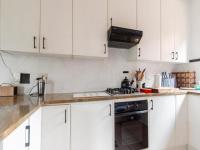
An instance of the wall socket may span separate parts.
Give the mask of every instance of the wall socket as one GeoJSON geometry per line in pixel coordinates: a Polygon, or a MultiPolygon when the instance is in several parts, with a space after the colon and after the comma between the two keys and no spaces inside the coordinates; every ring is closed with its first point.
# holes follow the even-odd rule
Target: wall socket
{"type": "Polygon", "coordinates": [[[15,72],[14,74],[14,78],[16,85],[17,83],[20,84],[29,84],[33,85],[36,84],[37,81],[35,80],[39,77],[42,77],[43,76],[46,84],[48,80],[48,74],[46,73],[19,73],[15,72]],[[28,74],[30,75],[29,82],[24,81],[24,75],[22,75],[22,77],[21,78],[21,74],[28,74]]]}
{"type": "Polygon", "coordinates": [[[20,73],[20,84],[30,84],[30,73],[20,73]]]}

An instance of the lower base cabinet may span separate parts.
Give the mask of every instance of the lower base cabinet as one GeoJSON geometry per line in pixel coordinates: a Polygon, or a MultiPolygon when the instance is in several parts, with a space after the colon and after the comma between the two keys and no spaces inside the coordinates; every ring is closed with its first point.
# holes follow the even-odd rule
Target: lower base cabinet
{"type": "Polygon", "coordinates": [[[0,150],[41,150],[41,113],[41,109],[40,109],[35,112],[26,120],[17,128],[9,135],[2,141],[0,143],[0,150]]]}
{"type": "Polygon", "coordinates": [[[151,110],[149,114],[149,150],[169,150],[167,149],[173,150],[175,146],[175,96],[169,96],[163,97],[165,96],[161,97],[154,97],[151,101],[151,110]]]}
{"type": "Polygon", "coordinates": [[[175,145],[176,149],[174,150],[187,150],[188,144],[188,102],[187,95],[177,95],[176,98],[176,117],[175,136],[176,136],[175,141],[175,145]]]}
{"type": "MultiPolygon", "coordinates": [[[[68,105],[58,105],[56,106],[47,106],[42,108],[42,150],[70,150],[70,106],[68,105]]],[[[77,143],[76,143],[77,145],[79,144],[77,143]]]]}
{"type": "Polygon", "coordinates": [[[7,137],[2,141],[2,149],[0,150],[28,150],[28,146],[26,146],[26,143],[28,143],[28,141],[27,137],[28,131],[27,132],[26,127],[28,127],[29,123],[29,121],[27,120],[16,129],[7,137]]]}
{"type": "Polygon", "coordinates": [[[200,113],[200,96],[198,95],[188,95],[188,111],[189,125],[188,129],[189,131],[188,140],[188,144],[189,150],[199,150],[200,148],[200,115],[199,117],[200,113]]]}
{"type": "Polygon", "coordinates": [[[150,100],[149,105],[150,103],[149,122],[149,149],[147,150],[187,150],[187,145],[188,127],[187,123],[188,117],[188,109],[187,104],[186,95],[178,95],[176,96],[167,96],[155,97],[150,100]]]}
{"type": "Polygon", "coordinates": [[[94,102],[82,103],[72,104],[71,107],[71,150],[114,150],[114,116],[113,105],[112,101],[108,101],[104,102],[94,102]]]}

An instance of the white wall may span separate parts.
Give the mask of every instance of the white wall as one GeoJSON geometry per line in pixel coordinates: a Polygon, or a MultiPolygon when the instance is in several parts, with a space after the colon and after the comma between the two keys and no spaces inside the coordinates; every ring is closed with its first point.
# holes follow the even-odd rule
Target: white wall
{"type": "MultiPolygon", "coordinates": [[[[193,59],[199,59],[200,57],[200,0],[190,0],[190,34],[190,41],[189,46],[190,44],[189,51],[189,57],[193,59]]],[[[184,64],[177,65],[176,70],[179,71],[196,71],[196,77],[197,77],[196,81],[200,81],[200,62],[194,62],[196,63],[184,64]]]]}
{"type": "MultiPolygon", "coordinates": [[[[149,77],[151,77],[150,75],[159,73],[162,71],[171,71],[175,69],[175,65],[166,64],[162,63],[138,62],[131,62],[127,61],[129,56],[128,50],[122,50],[114,49],[109,52],[109,58],[103,60],[89,59],[68,58],[49,56],[39,56],[16,54],[4,54],[5,59],[7,63],[15,74],[22,72],[27,73],[31,73],[35,80],[36,74],[47,73],[48,75],[48,93],[52,92],[56,93],[69,92],[92,91],[99,90],[104,90],[109,87],[119,87],[121,81],[124,77],[121,71],[125,70],[134,71],[140,67],[141,69],[146,68],[148,77],[147,80],[150,81],[149,77]]],[[[12,78],[8,71],[0,60],[0,83],[6,82],[10,82],[12,78]]],[[[33,84],[25,86],[25,93],[27,93],[30,88],[33,84]]]]}
{"type": "Polygon", "coordinates": [[[190,24],[190,36],[189,40],[190,38],[189,45],[189,58],[192,59],[199,59],[200,57],[200,0],[190,0],[190,22],[189,20],[190,24]]]}

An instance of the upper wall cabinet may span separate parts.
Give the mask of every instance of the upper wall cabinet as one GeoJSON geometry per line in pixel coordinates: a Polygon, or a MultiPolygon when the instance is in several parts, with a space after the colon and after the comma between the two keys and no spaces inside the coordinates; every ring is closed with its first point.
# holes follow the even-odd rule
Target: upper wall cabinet
{"type": "Polygon", "coordinates": [[[188,39],[188,4],[187,0],[161,0],[161,59],[162,61],[171,62],[176,62],[183,63],[187,62],[188,39]]]}
{"type": "Polygon", "coordinates": [[[111,24],[111,17],[112,19],[112,25],[115,26],[123,27],[125,28],[136,29],[136,7],[136,0],[109,0],[109,5],[108,9],[109,13],[108,22],[110,28],[111,24]]]}
{"type": "Polygon", "coordinates": [[[40,0],[19,0],[15,1],[11,0],[1,0],[1,49],[4,50],[8,50],[26,52],[38,52],[39,50],[39,38],[40,16],[40,0]]]}
{"type": "Polygon", "coordinates": [[[58,54],[71,55],[72,53],[72,0],[41,0],[41,29],[40,44],[41,42],[40,48],[40,52],[43,53],[58,54]]]}
{"type": "Polygon", "coordinates": [[[137,29],[143,31],[143,36],[141,40],[136,49],[138,50],[131,50],[134,54],[132,55],[136,58],[133,59],[142,60],[146,60],[159,61],[160,59],[160,0],[138,0],[137,3],[137,29]]]}
{"type": "Polygon", "coordinates": [[[102,57],[106,57],[108,56],[107,47],[107,5],[108,1],[106,0],[74,0],[73,3],[73,50],[73,54],[77,56],[87,56],[102,57]]]}
{"type": "Polygon", "coordinates": [[[176,13],[174,13],[175,19],[175,50],[177,53],[177,61],[181,63],[184,63],[188,61],[187,55],[188,47],[188,41],[189,21],[189,14],[188,7],[189,5],[188,0],[175,0],[174,3],[175,3],[175,7],[176,13]]]}
{"type": "Polygon", "coordinates": [[[174,5],[174,0],[161,0],[161,60],[163,61],[170,62],[175,61],[175,50],[174,45],[175,47],[174,41],[175,43],[174,28],[175,24],[174,15],[175,6],[174,5]]]}

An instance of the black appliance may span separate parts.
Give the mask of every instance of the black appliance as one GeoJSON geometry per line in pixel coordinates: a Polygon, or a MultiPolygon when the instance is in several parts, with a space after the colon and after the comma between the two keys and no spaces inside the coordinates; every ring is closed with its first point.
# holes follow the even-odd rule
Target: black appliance
{"type": "Polygon", "coordinates": [[[39,77],[41,78],[37,78],[37,84],[38,96],[44,96],[45,90],[45,81],[43,77],[39,77]]]}
{"type": "Polygon", "coordinates": [[[142,37],[143,33],[143,31],[136,30],[124,28],[115,26],[111,26],[109,30],[108,31],[108,47],[121,48],[129,49],[134,46],[138,44],[139,44],[140,41],[142,37]]]}
{"type": "Polygon", "coordinates": [[[115,106],[115,150],[139,150],[143,149],[148,148],[148,101],[146,100],[142,100],[140,101],[124,102],[116,103],[115,106]]]}
{"type": "MultiPolygon", "coordinates": [[[[128,77],[126,75],[124,80],[123,78],[123,81],[121,83],[121,88],[127,89],[131,88],[132,85],[134,81],[132,80],[133,81],[129,81],[128,77]]],[[[127,74],[130,72],[128,71],[123,71],[123,74],[127,74]]]]}
{"type": "Polygon", "coordinates": [[[112,95],[121,95],[130,94],[134,94],[136,90],[133,88],[109,88],[105,91],[109,94],[112,95]]]}

